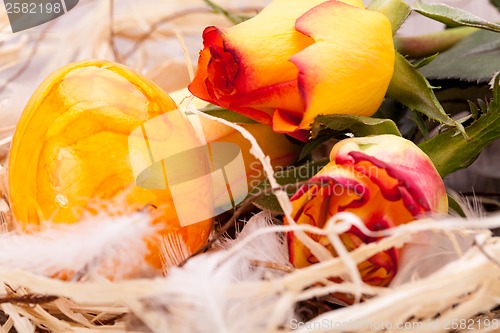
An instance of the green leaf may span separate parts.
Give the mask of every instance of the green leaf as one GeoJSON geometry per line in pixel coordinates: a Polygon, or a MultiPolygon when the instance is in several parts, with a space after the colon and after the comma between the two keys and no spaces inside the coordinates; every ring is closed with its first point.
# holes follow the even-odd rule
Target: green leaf
{"type": "Polygon", "coordinates": [[[500,32],[500,25],[498,24],[489,22],[477,16],[463,10],[456,8],[454,8],[444,4],[427,4],[420,0],[419,0],[414,4],[413,9],[419,13],[427,17],[445,24],[450,27],[459,26],[467,26],[479,28],[493,31],[500,32]]]}
{"type": "Polygon", "coordinates": [[[305,158],[315,149],[325,142],[331,139],[341,139],[346,137],[342,133],[352,133],[354,136],[359,137],[372,135],[387,134],[401,135],[397,126],[393,120],[359,116],[349,115],[321,115],[316,117],[311,129],[312,135],[312,139],[307,142],[304,146],[299,157],[299,161],[305,158]]]}
{"type": "Polygon", "coordinates": [[[387,118],[393,120],[396,124],[399,130],[403,137],[408,138],[412,138],[415,134],[418,129],[415,123],[411,119],[411,114],[412,110],[407,109],[398,102],[390,98],[386,98],[383,102],[379,109],[373,116],[377,118],[387,118]]]}
{"type": "Polygon", "coordinates": [[[411,110],[412,114],[411,114],[410,118],[417,126],[417,127],[420,131],[424,137],[424,138],[428,138],[429,136],[429,131],[427,126],[425,123],[424,119],[423,119],[421,114],[415,111],[411,110]]]}
{"type": "Polygon", "coordinates": [[[330,140],[338,135],[338,132],[336,132],[332,130],[322,130],[313,138],[307,141],[302,148],[298,160],[299,162],[306,158],[307,157],[317,148],[327,141],[330,140]]]}
{"type": "Polygon", "coordinates": [[[445,81],[443,80],[438,83],[443,84],[443,88],[435,92],[438,99],[445,110],[450,114],[457,115],[464,112],[470,111],[468,101],[474,101],[477,105],[477,100],[485,98],[491,99],[493,93],[490,86],[483,84],[479,85],[475,82],[469,83],[461,83],[454,80],[449,80],[445,81]]]}
{"type": "Polygon", "coordinates": [[[438,53],[435,54],[427,57],[426,57],[413,64],[413,66],[417,69],[418,69],[427,65],[433,61],[438,55],[438,53]]]}
{"type": "MultiPolygon", "coordinates": [[[[302,166],[294,167],[289,167],[285,170],[276,172],[275,175],[277,181],[280,185],[297,184],[308,180],[317,174],[329,161],[328,158],[317,162],[308,162],[302,166]]],[[[253,204],[261,209],[267,209],[274,213],[280,214],[283,213],[280,205],[274,194],[267,194],[269,195],[264,195],[254,200],[253,204]]],[[[270,187],[268,179],[266,179],[250,191],[249,197],[259,193],[263,190],[270,187]]],[[[296,192],[299,186],[293,186],[287,191],[290,196],[296,192]]]]}
{"type": "Polygon", "coordinates": [[[424,76],[417,71],[412,64],[407,61],[403,56],[396,52],[396,60],[394,73],[386,95],[403,104],[409,108],[424,114],[428,117],[441,123],[455,128],[464,134],[462,125],[461,125],[449,117],[444,110],[437,99],[430,85],[424,76]]]}
{"type": "Polygon", "coordinates": [[[494,6],[499,10],[500,10],[500,0],[490,0],[490,3],[494,6]]]}
{"type": "Polygon", "coordinates": [[[420,69],[421,73],[431,80],[456,79],[469,82],[481,82],[485,83],[490,81],[494,74],[500,70],[500,34],[488,31],[478,31],[465,39],[447,51],[440,54],[434,61],[424,68],[420,69]]]}
{"type": "Polygon", "coordinates": [[[488,109],[488,106],[486,102],[480,99],[478,100],[478,104],[482,113],[486,113],[488,109]]]}
{"type": "Polygon", "coordinates": [[[249,19],[251,17],[242,16],[233,14],[229,12],[220,6],[216,4],[210,0],[204,0],[205,3],[212,9],[214,13],[219,13],[226,17],[228,20],[234,24],[238,24],[243,22],[249,19]]]}
{"type": "Polygon", "coordinates": [[[220,107],[211,104],[199,110],[215,117],[221,118],[234,123],[247,124],[253,124],[257,123],[255,121],[240,114],[220,107]]]}
{"type": "Polygon", "coordinates": [[[470,108],[471,114],[474,120],[477,120],[479,117],[479,110],[477,106],[475,104],[470,101],[468,101],[468,103],[470,108]]]}
{"type": "Polygon", "coordinates": [[[394,35],[411,13],[411,9],[404,1],[400,0],[372,0],[367,8],[368,10],[377,11],[385,15],[389,20],[391,24],[393,33],[394,35]]]}
{"type": "Polygon", "coordinates": [[[358,137],[365,136],[383,134],[392,134],[400,136],[401,135],[396,125],[392,120],[350,115],[321,115],[316,117],[312,127],[312,132],[313,138],[318,133],[322,126],[335,131],[347,131],[358,137]]]}
{"type": "Polygon", "coordinates": [[[487,146],[500,137],[500,75],[496,75],[494,82],[493,99],[486,114],[485,114],[465,129],[469,139],[468,141],[462,136],[455,136],[452,131],[447,131],[437,135],[418,146],[430,157],[441,176],[444,177],[456,171],[467,167],[476,160],[479,155],[487,146]]]}

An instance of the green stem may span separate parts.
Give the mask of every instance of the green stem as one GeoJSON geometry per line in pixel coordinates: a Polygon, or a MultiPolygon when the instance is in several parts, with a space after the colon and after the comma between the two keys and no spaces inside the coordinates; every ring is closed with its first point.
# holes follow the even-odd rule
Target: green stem
{"type": "Polygon", "coordinates": [[[229,21],[236,25],[249,19],[251,17],[240,16],[229,12],[222,7],[216,4],[210,0],[204,0],[205,3],[212,9],[214,13],[219,13],[226,17],[229,21]]]}
{"type": "Polygon", "coordinates": [[[430,34],[417,36],[401,37],[395,37],[395,48],[402,54],[412,58],[423,58],[446,50],[478,30],[479,29],[468,27],[460,27],[456,28],[453,28],[430,34]]]}

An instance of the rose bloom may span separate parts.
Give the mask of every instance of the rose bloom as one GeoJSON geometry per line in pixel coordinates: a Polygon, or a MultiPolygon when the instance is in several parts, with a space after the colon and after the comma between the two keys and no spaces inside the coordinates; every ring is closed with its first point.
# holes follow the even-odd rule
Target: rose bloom
{"type": "Polygon", "coordinates": [[[395,54],[390,23],[383,14],[366,10],[360,0],[327,1],[321,0],[274,0],[256,17],[227,29],[208,27],[203,32],[203,49],[200,54],[196,76],[188,88],[197,97],[228,109],[235,111],[266,125],[271,125],[275,131],[285,133],[304,140],[315,117],[320,114],[351,114],[369,116],[376,112],[382,101],[393,74],[395,54]]]}
{"type": "MultiPolygon", "coordinates": [[[[373,231],[383,230],[391,227],[410,222],[425,215],[439,213],[446,214],[448,209],[447,195],[443,182],[428,156],[410,141],[394,135],[380,135],[376,136],[342,140],[333,147],[330,156],[330,162],[310,181],[321,183],[306,185],[299,189],[291,199],[293,207],[292,217],[299,224],[309,224],[323,229],[329,218],[340,212],[351,212],[362,220],[367,228],[373,231]]],[[[398,250],[393,248],[377,254],[358,265],[363,281],[374,286],[387,286],[398,271],[398,250]]],[[[297,268],[306,267],[318,261],[304,245],[292,233],[288,233],[288,240],[290,262],[297,268]]],[[[349,231],[340,235],[345,246],[350,251],[362,245],[378,240],[366,235],[353,225],[349,231]]],[[[311,235],[311,237],[328,248],[336,256],[336,252],[326,236],[311,235]]]]}

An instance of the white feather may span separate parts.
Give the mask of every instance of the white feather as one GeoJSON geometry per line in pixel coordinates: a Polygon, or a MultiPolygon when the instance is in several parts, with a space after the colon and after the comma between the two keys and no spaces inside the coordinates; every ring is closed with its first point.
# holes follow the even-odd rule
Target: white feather
{"type": "Polygon", "coordinates": [[[132,216],[114,217],[97,216],[75,224],[49,224],[40,231],[27,234],[0,234],[0,268],[21,269],[48,276],[52,276],[62,273],[99,273],[109,278],[117,279],[132,274],[143,273],[150,270],[143,260],[147,250],[144,238],[152,236],[155,231],[146,215],[138,214],[132,216]]]}
{"type": "Polygon", "coordinates": [[[399,267],[398,271],[390,286],[397,286],[410,281],[414,281],[426,277],[440,269],[446,264],[458,259],[474,245],[475,234],[464,234],[448,232],[427,231],[423,231],[413,235],[411,241],[404,246],[398,263],[399,267]]]}
{"type": "MultiPolygon", "coordinates": [[[[256,260],[264,262],[270,262],[285,265],[289,265],[287,244],[283,234],[267,233],[268,234],[263,234],[256,238],[251,238],[240,251],[245,251],[256,260]]],[[[221,245],[223,248],[228,249],[245,239],[246,239],[255,232],[269,227],[273,225],[271,212],[263,211],[257,214],[248,221],[242,230],[237,236],[237,240],[227,239],[222,240],[221,245]]]]}
{"type": "Polygon", "coordinates": [[[181,237],[178,233],[169,233],[161,239],[161,252],[162,266],[164,271],[168,274],[172,268],[177,266],[191,255],[191,254],[185,243],[181,237]]]}
{"type": "MultiPolygon", "coordinates": [[[[280,276],[283,272],[271,272],[263,268],[252,265],[251,260],[287,263],[287,249],[281,236],[273,232],[250,240],[234,255],[227,257],[227,250],[222,250],[191,258],[183,268],[171,268],[167,280],[169,287],[179,292],[158,297],[148,304],[148,311],[141,311],[141,318],[153,332],[204,332],[237,333],[274,332],[279,323],[284,323],[294,312],[288,307],[273,320],[268,315],[276,312],[276,304],[280,297],[274,293],[269,293],[255,289],[255,283],[259,284],[262,279],[280,276]],[[248,283],[246,293],[233,288],[237,285],[244,289],[248,283]],[[151,312],[157,313],[152,317],[151,312]]],[[[256,230],[269,227],[271,215],[266,212],[261,212],[250,219],[236,241],[225,240],[222,244],[224,248],[230,247],[246,238],[256,230]]]]}

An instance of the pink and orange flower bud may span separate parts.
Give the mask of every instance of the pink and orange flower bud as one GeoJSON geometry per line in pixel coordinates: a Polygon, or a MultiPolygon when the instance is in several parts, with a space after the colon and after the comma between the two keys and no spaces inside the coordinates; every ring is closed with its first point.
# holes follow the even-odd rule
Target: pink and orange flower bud
{"type": "Polygon", "coordinates": [[[351,114],[369,116],[376,112],[382,101],[393,74],[395,54],[392,37],[391,24],[385,16],[365,9],[361,0],[274,0],[260,14],[249,20],[228,29],[220,29],[213,26],[206,28],[203,34],[204,48],[200,53],[197,72],[189,88],[194,95],[209,102],[240,113],[261,123],[271,126],[277,132],[286,133],[300,139],[305,139],[310,125],[316,116],[322,114],[351,114]]]}
{"type": "MultiPolygon", "coordinates": [[[[409,222],[429,214],[446,214],[448,209],[447,195],[443,182],[428,156],[410,141],[394,135],[378,135],[380,136],[346,139],[333,146],[330,156],[330,162],[310,181],[321,183],[305,185],[292,197],[293,211],[292,217],[299,224],[309,224],[323,229],[329,218],[340,212],[351,212],[362,220],[369,230],[378,231],[409,222]]],[[[363,281],[374,286],[387,286],[398,271],[398,250],[393,248],[379,253],[358,265],[363,281]]],[[[290,262],[297,268],[306,267],[318,261],[311,253],[293,234],[289,232],[288,239],[290,262]]],[[[349,231],[340,236],[346,248],[350,251],[364,244],[378,241],[373,237],[368,236],[353,226],[349,231]]],[[[325,246],[336,256],[335,250],[326,236],[311,235],[312,238],[325,246]]]]}

